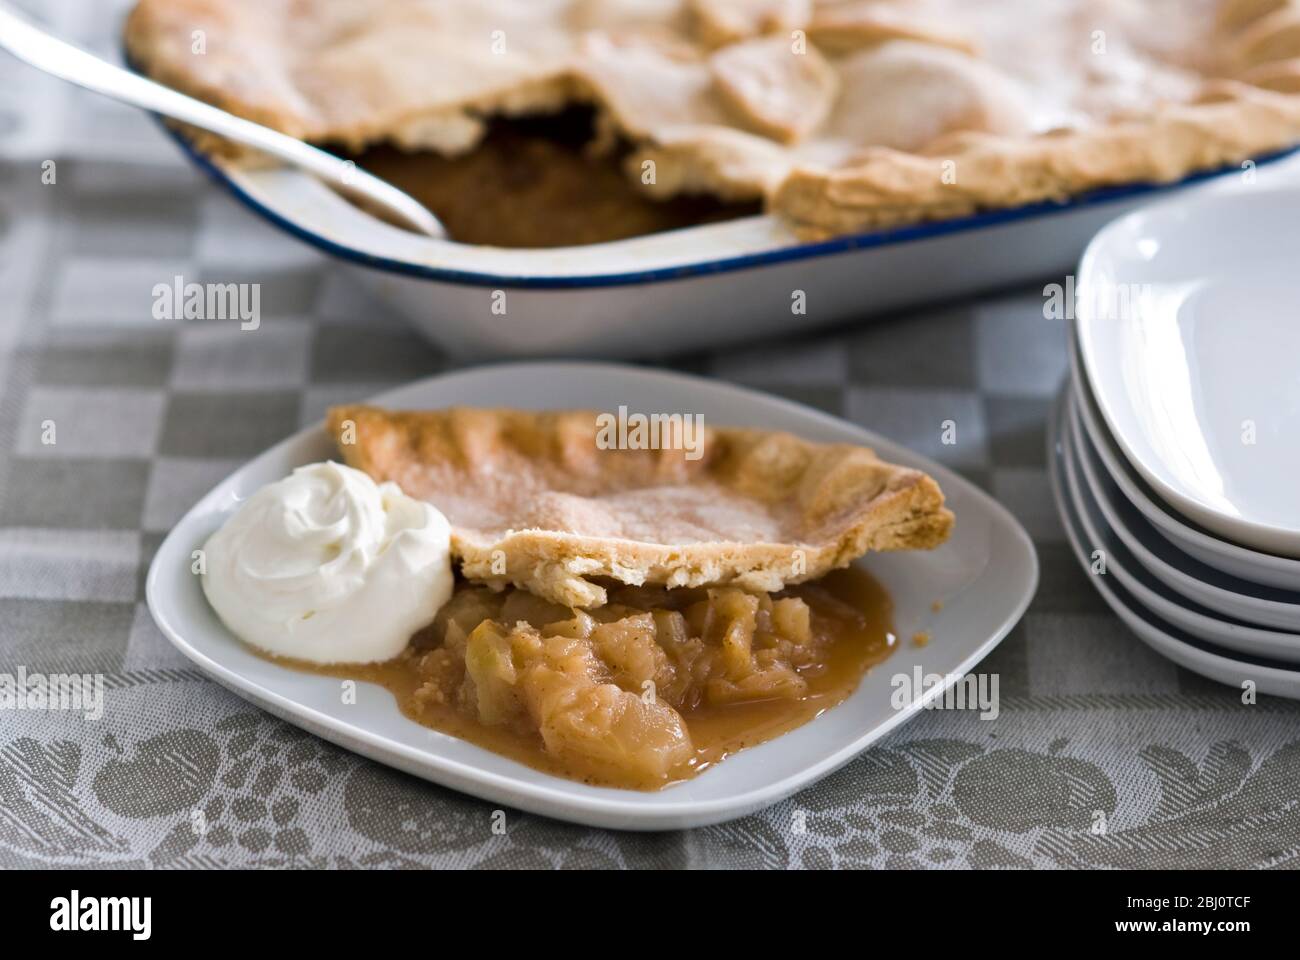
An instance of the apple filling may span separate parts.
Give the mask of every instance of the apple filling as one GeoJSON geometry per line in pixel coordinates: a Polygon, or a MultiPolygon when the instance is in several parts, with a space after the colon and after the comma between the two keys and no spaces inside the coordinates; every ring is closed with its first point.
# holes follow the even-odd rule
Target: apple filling
{"type": "Polygon", "coordinates": [[[736,588],[671,589],[609,585],[610,603],[591,611],[571,610],[512,587],[500,592],[462,582],[433,624],[418,633],[400,658],[378,666],[324,668],[322,672],[380,682],[394,692],[406,715],[426,725],[469,740],[549,772],[595,784],[652,790],[694,776],[729,754],[797,727],[850,695],[867,669],[890,654],[895,644],[887,593],[864,572],[851,568],[777,594],[750,593],[736,588]]]}
{"type": "Polygon", "coordinates": [[[484,140],[469,154],[449,158],[430,151],[406,151],[390,146],[376,146],[359,153],[343,154],[363,168],[416,198],[438,216],[454,241],[514,248],[560,247],[608,242],[754,214],[762,210],[759,203],[726,203],[706,195],[682,195],[668,199],[654,199],[635,185],[624,168],[626,145],[598,143],[590,109],[572,108],[558,115],[492,120],[484,140]]]}

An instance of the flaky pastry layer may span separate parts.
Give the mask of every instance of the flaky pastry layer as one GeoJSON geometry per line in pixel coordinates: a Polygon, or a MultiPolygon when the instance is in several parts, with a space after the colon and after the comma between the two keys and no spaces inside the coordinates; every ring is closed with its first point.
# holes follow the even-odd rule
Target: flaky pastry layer
{"type": "Polygon", "coordinates": [[[699,434],[672,433],[677,446],[648,449],[610,448],[609,424],[592,411],[534,412],[470,408],[402,413],[359,405],[331,409],[326,423],[346,463],[438,506],[452,524],[452,549],[466,578],[498,586],[512,584],[569,607],[594,607],[606,602],[602,577],[629,584],[662,584],[670,587],[733,584],[764,592],[816,578],[870,551],[927,549],[946,541],[954,519],[936,482],[923,472],[881,461],[868,447],[814,444],[786,433],[748,429],[703,427],[699,434]]]}
{"type": "Polygon", "coordinates": [[[553,112],[571,103],[594,104],[604,133],[631,144],[626,166],[634,184],[656,196],[705,191],[730,200],[763,199],[801,234],[817,237],[1067,197],[1093,188],[1142,181],[1166,182],[1296,144],[1300,132],[1300,0],[878,0],[324,0],[141,0],[128,22],[127,41],[135,63],[163,82],[299,137],[357,148],[381,141],[453,154],[474,149],[490,116],[553,112]]]}

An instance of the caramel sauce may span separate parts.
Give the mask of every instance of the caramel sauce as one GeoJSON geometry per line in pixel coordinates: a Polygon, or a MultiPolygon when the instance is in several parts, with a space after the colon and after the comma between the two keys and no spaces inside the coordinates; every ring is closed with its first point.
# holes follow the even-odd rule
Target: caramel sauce
{"type": "Polygon", "coordinates": [[[722,705],[706,705],[680,711],[691,737],[695,755],[665,780],[614,779],[571,762],[562,762],[544,750],[540,734],[522,734],[510,728],[484,725],[452,705],[417,703],[416,692],[422,681],[409,658],[371,665],[321,665],[271,658],[290,668],[326,676],[376,683],[389,691],[406,717],[440,732],[463,739],[540,771],[596,785],[655,790],[689,779],[740,750],[771,740],[811,721],[852,694],[867,671],[887,658],[898,646],[892,622],[892,602],[886,590],[865,571],[853,568],[833,572],[813,583],[790,588],[781,595],[801,597],[811,608],[814,626],[831,637],[825,658],[800,674],[808,682],[806,695],[798,699],[777,698],[722,705]]]}
{"type": "Polygon", "coordinates": [[[453,239],[463,243],[519,248],[555,247],[606,242],[757,213],[760,204],[726,204],[706,196],[684,196],[656,201],[637,189],[622,166],[623,153],[616,149],[597,154],[591,147],[591,111],[576,109],[548,117],[493,121],[483,142],[470,154],[448,158],[429,151],[406,152],[385,145],[346,155],[361,167],[416,198],[438,216],[453,239]]]}

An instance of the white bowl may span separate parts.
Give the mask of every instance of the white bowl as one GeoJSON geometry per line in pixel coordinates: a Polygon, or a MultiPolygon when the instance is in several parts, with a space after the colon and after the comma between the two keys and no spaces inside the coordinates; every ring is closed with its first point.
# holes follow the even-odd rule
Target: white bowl
{"type": "Polygon", "coordinates": [[[372,402],[401,409],[463,405],[612,409],[623,403],[633,411],[700,413],[707,422],[788,430],[813,440],[869,444],[885,458],[928,471],[940,483],[957,518],[953,536],[941,549],[870,556],[862,564],[890,591],[900,638],[924,629],[932,638],[924,647],[904,642],[885,663],[868,672],[853,695],[808,724],[767,743],[740,752],[691,781],[652,793],[595,787],[555,777],[408,720],[383,688],[359,683],[356,704],[340,703],[338,680],[289,670],[254,654],[227,631],[212,612],[191,569],[191,555],[236,507],[237,501],[302,464],[331,457],[334,445],[319,425],[303,431],[252,460],[207,495],[176,525],[159,549],[146,581],[149,607],[164,635],[213,679],[278,716],[356,752],[440,784],[516,808],[596,826],[629,829],[673,829],[723,821],[771,804],[834,770],[933,701],[957,676],[967,673],[1005,636],[1026,609],[1037,583],[1037,560],[1029,537],[1007,511],[967,481],[889,441],[826,414],[750,390],[677,374],[614,365],[533,363],[485,367],[429,378],[378,397],[372,402]],[[923,697],[894,706],[895,678],[917,672],[945,677],[923,697]]]}
{"type": "Polygon", "coordinates": [[[1090,462],[1080,443],[1082,439],[1068,401],[1062,412],[1065,422],[1057,426],[1057,433],[1062,451],[1065,486],[1081,531],[1095,550],[1103,550],[1106,560],[1106,574],[1115,576],[1136,601],[1164,620],[1195,637],[1233,652],[1272,659],[1289,664],[1300,664],[1300,633],[1267,630],[1222,617],[1187,600],[1147,572],[1107,524],[1105,511],[1098,505],[1115,491],[1104,489],[1108,481],[1090,462]]]}
{"type": "Polygon", "coordinates": [[[1141,566],[1159,581],[1183,597],[1204,608],[1250,624],[1272,627],[1291,632],[1300,632],[1300,593],[1259,585],[1230,576],[1208,566],[1181,552],[1151,527],[1124,497],[1098,495],[1096,502],[1106,522],[1141,566]]]}
{"type": "Polygon", "coordinates": [[[1073,395],[1072,414],[1080,419],[1086,438],[1086,452],[1097,457],[1116,486],[1153,527],[1173,545],[1206,565],[1243,580],[1291,591],[1300,591],[1300,560],[1259,552],[1212,536],[1173,512],[1149,492],[1149,488],[1124,457],[1104,426],[1079,361],[1077,351],[1072,348],[1070,354],[1073,395]]]}
{"type": "Polygon", "coordinates": [[[1059,409],[1050,414],[1048,431],[1048,457],[1049,479],[1065,532],[1077,560],[1108,606],[1136,636],[1162,656],[1197,674],[1238,689],[1248,684],[1261,693],[1300,700],[1300,671],[1277,661],[1230,653],[1196,638],[1163,620],[1137,602],[1113,577],[1092,575],[1092,548],[1065,490],[1063,451],[1058,429],[1061,417],[1059,409]]]}
{"type": "Polygon", "coordinates": [[[1161,497],[1197,523],[1223,537],[1271,553],[1300,558],[1300,324],[1295,283],[1295,255],[1300,246],[1300,189],[1292,187],[1190,197],[1135,212],[1104,229],[1089,245],[1079,269],[1076,329],[1087,376],[1107,426],[1132,464],[1161,497]]]}

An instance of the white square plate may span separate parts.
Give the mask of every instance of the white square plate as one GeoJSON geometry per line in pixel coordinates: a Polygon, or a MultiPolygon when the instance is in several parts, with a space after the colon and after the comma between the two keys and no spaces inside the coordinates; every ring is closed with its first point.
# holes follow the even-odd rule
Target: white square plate
{"type": "Polygon", "coordinates": [[[355,704],[341,703],[339,680],[289,670],[256,656],[224,628],[205,600],[197,577],[191,573],[192,555],[245,497],[300,465],[331,458],[334,444],[319,425],[289,438],[242,467],[194,506],[163,541],[147,577],[147,600],[156,622],[176,647],[216,681],[277,716],[355,752],[436,783],[515,808],[588,825],[622,829],[675,829],[725,821],[769,805],[837,769],[942,692],[948,682],[898,710],[891,703],[893,675],[959,676],[970,670],[1006,635],[1026,609],[1037,583],[1037,559],[1028,536],[1007,511],[967,481],[887,440],[831,416],[780,399],[714,381],[639,368],[589,363],[528,363],[481,367],[431,378],[375,397],[373,403],[394,408],[434,408],[452,405],[505,406],[532,409],[584,408],[703,414],[705,422],[785,430],[815,441],[865,443],[889,460],[926,470],[940,483],[957,518],[952,540],[935,551],[876,555],[861,562],[892,593],[898,637],[927,630],[932,640],[922,648],[903,640],[888,661],[869,672],[853,696],[806,725],[765,744],[742,751],[691,781],[654,793],[594,787],[545,774],[405,718],[386,689],[359,683],[355,704]]]}

